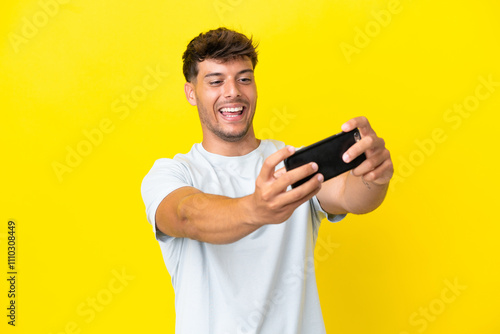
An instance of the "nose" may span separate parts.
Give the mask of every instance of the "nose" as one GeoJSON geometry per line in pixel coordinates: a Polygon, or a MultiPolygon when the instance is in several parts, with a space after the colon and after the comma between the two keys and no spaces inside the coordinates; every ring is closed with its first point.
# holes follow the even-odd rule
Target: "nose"
{"type": "Polygon", "coordinates": [[[237,83],[236,80],[228,80],[224,86],[224,91],[223,93],[225,98],[232,98],[240,96],[241,94],[237,83]]]}

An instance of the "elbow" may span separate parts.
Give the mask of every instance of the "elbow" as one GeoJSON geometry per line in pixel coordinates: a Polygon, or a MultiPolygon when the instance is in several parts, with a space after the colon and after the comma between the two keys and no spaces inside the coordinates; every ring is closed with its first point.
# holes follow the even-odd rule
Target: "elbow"
{"type": "Polygon", "coordinates": [[[374,210],[379,207],[377,206],[373,207],[370,207],[354,208],[350,210],[348,210],[349,213],[359,215],[367,214],[374,211],[374,210]]]}
{"type": "Polygon", "coordinates": [[[345,210],[349,213],[360,215],[370,213],[374,211],[382,204],[383,200],[382,198],[382,200],[371,202],[359,202],[349,201],[345,203],[345,210]]]}

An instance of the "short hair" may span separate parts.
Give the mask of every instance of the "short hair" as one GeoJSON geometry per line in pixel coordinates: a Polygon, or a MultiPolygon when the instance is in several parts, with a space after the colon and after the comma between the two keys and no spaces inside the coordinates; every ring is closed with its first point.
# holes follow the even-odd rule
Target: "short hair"
{"type": "Polygon", "coordinates": [[[224,62],[236,59],[247,57],[251,60],[254,69],[258,62],[256,50],[257,44],[253,43],[252,38],[248,38],[244,34],[222,27],[217,29],[202,33],[190,41],[183,55],[183,73],[187,82],[190,82],[198,76],[198,63],[208,59],[218,60],[224,62]]]}

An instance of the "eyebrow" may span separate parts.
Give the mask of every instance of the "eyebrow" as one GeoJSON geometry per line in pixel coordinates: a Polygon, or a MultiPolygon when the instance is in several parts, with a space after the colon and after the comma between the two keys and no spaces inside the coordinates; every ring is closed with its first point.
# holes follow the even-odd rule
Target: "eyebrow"
{"type": "MultiPolygon", "coordinates": [[[[215,76],[222,76],[223,74],[224,73],[216,72],[212,72],[214,73],[209,73],[204,76],[204,79],[215,76]]],[[[239,75],[250,72],[252,73],[255,72],[251,69],[245,69],[235,74],[238,75],[239,75]]]]}

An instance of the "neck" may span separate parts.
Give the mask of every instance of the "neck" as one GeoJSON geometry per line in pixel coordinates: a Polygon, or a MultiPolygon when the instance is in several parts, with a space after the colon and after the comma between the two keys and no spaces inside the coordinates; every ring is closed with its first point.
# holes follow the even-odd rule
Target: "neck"
{"type": "Polygon", "coordinates": [[[245,155],[251,152],[257,148],[260,144],[260,140],[256,138],[252,128],[243,139],[233,142],[226,141],[212,134],[204,135],[202,144],[205,150],[212,153],[224,156],[240,156],[245,155]]]}

